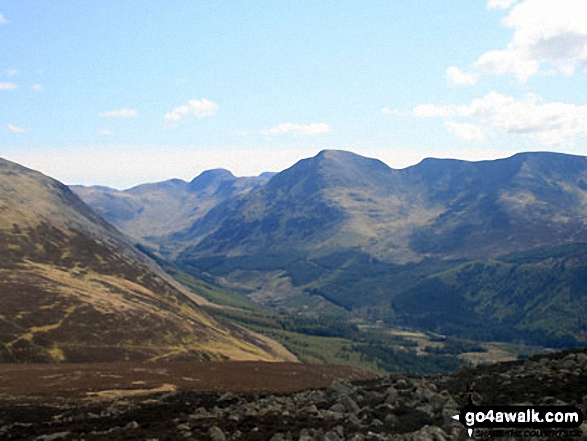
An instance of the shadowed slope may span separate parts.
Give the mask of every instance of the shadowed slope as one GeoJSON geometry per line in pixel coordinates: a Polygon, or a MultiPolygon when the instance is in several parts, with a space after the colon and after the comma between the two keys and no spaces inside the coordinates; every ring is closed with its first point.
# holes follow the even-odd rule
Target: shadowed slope
{"type": "Polygon", "coordinates": [[[275,176],[264,186],[218,206],[184,232],[175,236],[185,245],[193,244],[182,255],[182,259],[219,253],[231,255],[300,251],[313,255],[355,248],[381,259],[398,263],[420,260],[424,257],[473,258],[577,241],[587,241],[587,158],[553,153],[527,153],[500,160],[476,162],[430,159],[403,170],[394,170],[379,161],[340,151],[324,151],[313,158],[305,159],[275,176]]]}

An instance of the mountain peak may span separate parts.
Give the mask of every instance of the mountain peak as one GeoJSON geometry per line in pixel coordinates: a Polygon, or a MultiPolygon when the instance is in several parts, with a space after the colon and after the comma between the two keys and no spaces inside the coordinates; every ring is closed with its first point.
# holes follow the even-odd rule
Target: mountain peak
{"type": "Polygon", "coordinates": [[[203,172],[191,181],[189,185],[189,191],[196,191],[213,190],[217,188],[222,182],[227,181],[235,181],[237,178],[228,170],[220,168],[209,170],[203,172]]]}
{"type": "Polygon", "coordinates": [[[336,159],[347,157],[361,157],[357,154],[349,151],[334,149],[324,149],[317,154],[315,158],[336,159]]]}
{"type": "Polygon", "coordinates": [[[268,184],[270,188],[279,188],[283,191],[290,192],[295,188],[304,193],[308,194],[322,189],[338,187],[344,188],[359,187],[369,187],[378,186],[383,189],[389,185],[389,179],[393,177],[393,170],[379,160],[362,156],[348,151],[338,150],[323,150],[313,157],[301,160],[286,170],[275,175],[268,184]]]}

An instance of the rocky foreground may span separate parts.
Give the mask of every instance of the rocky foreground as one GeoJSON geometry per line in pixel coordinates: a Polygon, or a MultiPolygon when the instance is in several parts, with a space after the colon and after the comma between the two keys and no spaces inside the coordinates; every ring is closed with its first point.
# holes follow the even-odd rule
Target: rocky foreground
{"type": "MultiPolygon", "coordinates": [[[[48,405],[36,402],[3,404],[0,408],[0,439],[49,441],[64,440],[126,439],[131,440],[260,440],[268,441],[291,440],[299,441],[380,440],[440,441],[468,438],[461,424],[451,418],[471,398],[475,404],[498,405],[528,404],[535,405],[575,405],[584,411],[587,401],[587,350],[574,350],[555,354],[535,356],[528,360],[462,369],[451,375],[416,377],[398,374],[370,380],[355,381],[333,380],[328,388],[303,390],[293,393],[253,393],[180,391],[149,396],[125,397],[99,402],[80,401],[48,405]]],[[[570,436],[562,439],[587,439],[587,423],[570,436]]]]}

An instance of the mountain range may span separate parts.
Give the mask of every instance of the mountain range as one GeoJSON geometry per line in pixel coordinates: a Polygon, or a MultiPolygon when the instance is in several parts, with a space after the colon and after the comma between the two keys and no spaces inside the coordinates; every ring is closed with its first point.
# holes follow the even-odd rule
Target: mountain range
{"type": "Polygon", "coordinates": [[[392,169],[380,161],[343,151],[323,151],[269,178],[236,178],[224,170],[207,171],[190,183],[169,181],[120,192],[95,188],[74,188],[87,203],[124,231],[182,269],[239,290],[255,300],[293,312],[350,314],[433,330],[490,339],[522,340],[564,345],[587,340],[585,326],[579,318],[587,313],[586,270],[583,257],[587,240],[587,157],[543,152],[521,153],[505,159],[475,162],[431,158],[406,169],[392,169]],[[173,199],[181,208],[163,222],[143,222],[150,209],[173,199]],[[117,207],[140,193],[140,208],[124,211],[117,207]]]}
{"type": "Polygon", "coordinates": [[[215,319],[198,306],[204,299],[174,281],[151,259],[139,251],[127,238],[90,208],[66,186],[40,173],[0,158],[0,362],[57,362],[147,360],[214,360],[229,359],[274,361],[294,358],[275,342],[230,323],[215,319]]]}
{"type": "Polygon", "coordinates": [[[116,227],[138,242],[155,247],[166,244],[168,235],[188,228],[195,222],[203,217],[215,206],[229,198],[242,195],[267,182],[273,174],[265,173],[258,177],[238,178],[227,170],[221,169],[207,170],[190,182],[174,179],[158,183],[143,184],[124,191],[119,191],[111,188],[99,186],[90,187],[72,186],[72,190],[116,227]]]}

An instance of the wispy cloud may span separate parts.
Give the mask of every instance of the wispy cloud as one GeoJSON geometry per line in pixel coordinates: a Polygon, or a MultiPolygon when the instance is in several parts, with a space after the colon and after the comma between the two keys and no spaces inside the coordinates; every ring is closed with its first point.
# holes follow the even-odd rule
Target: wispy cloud
{"type": "Polygon", "coordinates": [[[12,132],[17,133],[25,133],[29,131],[25,129],[24,128],[12,125],[13,124],[8,123],[6,126],[7,129],[12,132]]]}
{"type": "Polygon", "coordinates": [[[12,68],[5,71],[6,75],[11,76],[15,76],[19,74],[21,72],[17,69],[12,68]]]}
{"type": "Polygon", "coordinates": [[[447,79],[451,84],[460,85],[467,85],[469,86],[474,85],[478,82],[479,78],[479,74],[475,73],[465,73],[463,72],[455,66],[452,66],[447,69],[446,73],[447,79]]]}
{"type": "Polygon", "coordinates": [[[102,130],[98,133],[102,136],[112,136],[113,134],[113,132],[109,130],[102,130]]]}
{"type": "Polygon", "coordinates": [[[329,132],[330,126],[325,123],[313,123],[304,125],[289,123],[282,123],[268,129],[261,130],[260,133],[269,137],[274,136],[281,135],[289,133],[293,133],[304,136],[315,136],[329,132]]]}
{"type": "Polygon", "coordinates": [[[210,117],[216,113],[218,109],[218,105],[212,101],[205,98],[201,100],[189,100],[187,104],[179,106],[170,111],[165,114],[165,121],[166,127],[173,127],[185,117],[191,114],[198,118],[210,117]]]}
{"type": "Polygon", "coordinates": [[[432,104],[422,104],[415,107],[413,111],[413,116],[418,117],[425,118],[444,117],[448,117],[453,115],[455,111],[453,106],[439,106],[432,104]]]}
{"type": "Polygon", "coordinates": [[[10,82],[1,82],[0,85],[0,90],[16,90],[18,87],[18,85],[14,83],[10,82]]]}
{"type": "MultiPolygon", "coordinates": [[[[431,104],[425,104],[416,107],[413,112],[415,117],[468,118],[486,124],[510,134],[517,134],[535,139],[544,145],[560,145],[573,142],[576,137],[587,136],[587,106],[576,105],[559,102],[544,102],[540,96],[529,94],[522,101],[496,92],[490,92],[482,98],[474,100],[468,105],[460,106],[438,106],[431,104]]],[[[444,128],[464,139],[466,135],[472,140],[481,140],[482,133],[470,126],[448,120],[444,128]]]]}
{"type": "Polygon", "coordinates": [[[98,113],[98,116],[103,117],[133,117],[131,118],[137,117],[138,113],[135,109],[122,108],[122,109],[115,110],[98,113]]]}
{"type": "Polygon", "coordinates": [[[385,107],[381,109],[381,113],[385,115],[404,116],[406,116],[411,115],[411,112],[401,111],[397,109],[393,109],[389,107],[385,107]]]}
{"type": "Polygon", "coordinates": [[[465,123],[459,123],[448,120],[450,121],[445,121],[444,125],[447,131],[453,134],[459,138],[463,139],[467,141],[476,142],[483,141],[484,137],[482,129],[478,126],[473,124],[465,123]]]}
{"type": "Polygon", "coordinates": [[[1,12],[0,14],[0,25],[2,25],[9,24],[10,22],[1,12]]]}
{"type": "Polygon", "coordinates": [[[238,136],[243,137],[247,136],[248,132],[245,130],[234,130],[230,133],[234,136],[238,136]]]}
{"type": "Polygon", "coordinates": [[[35,91],[39,92],[44,90],[44,86],[43,86],[40,84],[35,84],[30,88],[34,91],[35,91]]]}

